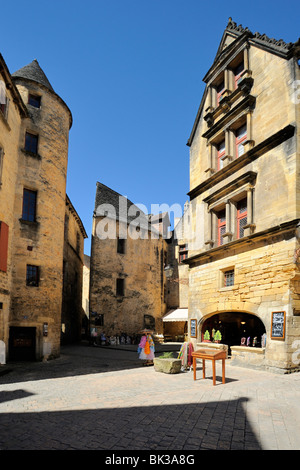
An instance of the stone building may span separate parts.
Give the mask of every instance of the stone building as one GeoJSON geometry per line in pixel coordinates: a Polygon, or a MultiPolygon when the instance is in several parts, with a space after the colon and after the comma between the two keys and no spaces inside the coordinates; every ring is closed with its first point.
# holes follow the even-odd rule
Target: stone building
{"type": "MultiPolygon", "coordinates": [[[[166,262],[167,249],[166,242],[161,233],[151,225],[151,218],[125,197],[104,185],[97,182],[91,244],[90,273],[90,323],[91,333],[95,336],[104,333],[108,336],[120,335],[124,333],[130,336],[137,335],[144,327],[154,330],[156,334],[161,335],[163,331],[162,324],[162,315],[166,312],[164,267],[166,262]]],[[[155,224],[160,222],[155,219],[155,224]]]]}
{"type": "Polygon", "coordinates": [[[82,306],[84,313],[84,320],[82,326],[83,330],[82,333],[84,337],[88,337],[89,319],[89,293],[90,287],[89,289],[90,283],[90,256],[84,254],[83,263],[83,273],[82,296],[82,306]]]}
{"type": "Polygon", "coordinates": [[[221,341],[228,346],[233,363],[285,372],[299,368],[300,308],[299,245],[298,228],[300,217],[299,166],[300,108],[297,93],[300,77],[299,66],[300,44],[271,39],[264,34],[253,33],[229,19],[213,62],[204,78],[206,86],[188,143],[190,150],[190,199],[192,222],[192,236],[189,242],[188,258],[184,261],[189,267],[189,336],[195,344],[214,339],[217,331],[221,333],[221,341]]]}
{"type": "Polygon", "coordinates": [[[80,341],[82,334],[82,327],[86,322],[85,313],[82,305],[83,291],[84,245],[84,240],[87,236],[84,226],[76,210],[70,200],[66,195],[66,211],[65,216],[64,239],[63,268],[63,286],[62,309],[62,343],[72,343],[80,341]]]}
{"type": "Polygon", "coordinates": [[[165,267],[166,283],[166,295],[167,313],[163,316],[164,336],[164,340],[181,341],[187,340],[188,332],[188,303],[189,281],[189,268],[184,262],[188,256],[188,248],[190,221],[190,213],[189,202],[185,204],[182,217],[174,220],[174,228],[172,232],[172,236],[167,239],[168,252],[167,253],[167,266],[165,267]]]}
{"type": "MultiPolygon", "coordinates": [[[[72,115],[66,104],[56,93],[36,60],[11,75],[2,56],[0,58],[0,266],[0,338],[5,344],[8,359],[42,359],[59,356],[60,351],[61,329],[65,215],[68,203],[66,196],[66,185],[69,131],[72,124],[72,115]]],[[[83,241],[79,241],[83,251],[83,241]]],[[[80,240],[84,235],[80,231],[80,240]]]]}

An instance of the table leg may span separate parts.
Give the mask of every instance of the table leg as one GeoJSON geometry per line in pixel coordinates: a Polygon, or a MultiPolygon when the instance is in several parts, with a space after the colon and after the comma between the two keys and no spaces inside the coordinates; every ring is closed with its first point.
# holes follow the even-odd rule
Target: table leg
{"type": "Polygon", "coordinates": [[[222,359],[222,383],[225,384],[225,359],[222,359]]]}
{"type": "Polygon", "coordinates": [[[213,376],[213,385],[217,384],[216,383],[216,371],[215,364],[215,360],[212,360],[213,376]]]}
{"type": "Polygon", "coordinates": [[[196,359],[197,358],[193,357],[193,370],[194,380],[196,380],[196,359]]]}
{"type": "Polygon", "coordinates": [[[205,361],[206,360],[202,359],[203,371],[203,377],[205,380],[205,361]]]}

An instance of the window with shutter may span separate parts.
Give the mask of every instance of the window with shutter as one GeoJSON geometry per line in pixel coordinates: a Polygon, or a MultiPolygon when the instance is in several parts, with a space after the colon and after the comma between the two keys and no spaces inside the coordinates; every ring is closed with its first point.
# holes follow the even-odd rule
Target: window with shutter
{"type": "Polygon", "coordinates": [[[2,148],[0,146],[0,186],[2,182],[3,163],[4,153],[4,152],[2,148]]]}
{"type": "Polygon", "coordinates": [[[9,101],[6,92],[6,86],[3,80],[0,79],[0,110],[5,118],[7,118],[8,110],[8,105],[9,101]]]}
{"type": "Polygon", "coordinates": [[[9,228],[7,224],[3,222],[0,222],[0,271],[5,272],[7,272],[7,268],[8,248],[8,236],[9,228]]]}

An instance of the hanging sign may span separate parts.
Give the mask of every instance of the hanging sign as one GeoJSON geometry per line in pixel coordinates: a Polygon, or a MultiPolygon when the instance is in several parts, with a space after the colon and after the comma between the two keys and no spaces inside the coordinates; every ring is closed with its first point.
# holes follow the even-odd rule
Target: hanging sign
{"type": "Polygon", "coordinates": [[[271,339],[282,340],[286,339],[285,338],[285,317],[286,315],[284,311],[280,311],[282,312],[272,312],[271,331],[271,339]]]}

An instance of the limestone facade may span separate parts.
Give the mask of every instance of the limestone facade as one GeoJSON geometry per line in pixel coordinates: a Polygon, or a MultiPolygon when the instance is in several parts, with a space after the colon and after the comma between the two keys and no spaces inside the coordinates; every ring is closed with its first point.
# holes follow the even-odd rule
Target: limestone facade
{"type": "Polygon", "coordinates": [[[223,343],[227,344],[235,363],[285,372],[299,369],[299,336],[300,332],[298,240],[298,224],[300,219],[299,192],[299,102],[295,90],[300,78],[299,64],[299,42],[286,44],[283,40],[276,41],[237,25],[230,19],[222,38],[215,60],[204,78],[206,87],[188,143],[190,147],[190,179],[191,233],[189,241],[189,257],[185,262],[189,267],[189,319],[196,327],[196,333],[189,331],[191,341],[196,345],[202,342],[207,329],[211,341],[213,329],[221,329],[223,343]],[[274,333],[275,319],[282,319],[281,329],[274,333]],[[243,337],[247,340],[244,348],[243,337]]]}
{"type": "Polygon", "coordinates": [[[79,216],[68,196],[66,196],[64,239],[63,268],[63,285],[62,308],[62,335],[61,339],[63,344],[69,343],[80,342],[82,335],[82,326],[86,323],[85,314],[82,304],[84,289],[83,275],[84,263],[84,250],[83,243],[87,236],[85,229],[79,216]]]}
{"type": "MultiPolygon", "coordinates": [[[[0,249],[0,295],[1,317],[0,339],[5,342],[8,359],[45,359],[58,356],[60,351],[62,306],[63,298],[63,270],[65,215],[67,208],[66,183],[69,133],[72,123],[72,115],[66,104],[55,92],[36,60],[11,75],[1,56],[0,77],[5,86],[1,88],[8,105],[2,105],[0,112],[1,180],[0,197],[1,244],[0,249]]],[[[83,255],[83,233],[80,231],[81,245],[81,259],[83,255]]]]}
{"type": "Polygon", "coordinates": [[[166,312],[164,267],[166,262],[167,250],[166,242],[160,232],[151,226],[148,216],[126,198],[104,185],[98,182],[96,192],[91,245],[90,270],[90,326],[92,335],[103,333],[110,337],[124,333],[132,337],[139,334],[143,328],[149,328],[159,335],[163,333],[162,322],[162,316],[166,312]]]}

